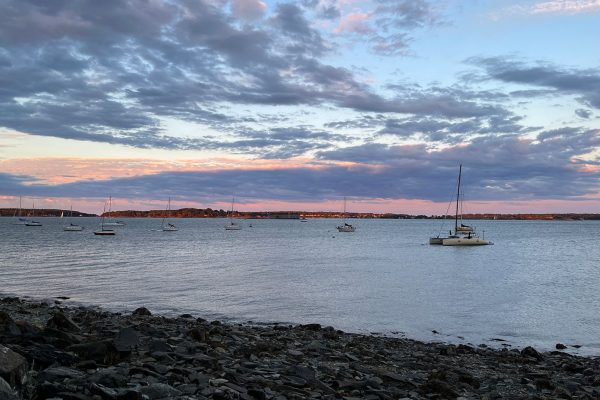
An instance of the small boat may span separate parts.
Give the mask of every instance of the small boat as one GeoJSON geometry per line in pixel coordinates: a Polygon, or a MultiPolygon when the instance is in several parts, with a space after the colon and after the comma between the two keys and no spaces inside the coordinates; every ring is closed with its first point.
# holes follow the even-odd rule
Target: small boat
{"type": "Polygon", "coordinates": [[[454,233],[451,230],[448,237],[440,237],[440,236],[429,238],[429,244],[433,245],[454,246],[488,245],[492,243],[477,235],[474,228],[468,225],[462,224],[462,209],[460,193],[460,189],[462,173],[462,164],[459,165],[459,173],[457,185],[457,190],[455,216],[454,233]]]}
{"type": "Polygon", "coordinates": [[[21,214],[22,212],[22,198],[20,195],[19,200],[19,206],[18,210],[15,210],[15,212],[13,216],[14,218],[18,218],[11,224],[16,225],[20,225],[25,226],[27,222],[29,222],[30,221],[26,218],[22,218],[21,214]]]}
{"type": "Polygon", "coordinates": [[[225,226],[225,230],[241,230],[241,226],[237,223],[235,222],[233,218],[234,202],[234,198],[232,198],[232,202],[230,216],[230,221],[225,226]]]}
{"type": "Polygon", "coordinates": [[[162,221],[162,231],[169,232],[179,231],[178,230],[178,229],[174,224],[167,222],[167,219],[170,213],[170,197],[168,200],[167,213],[167,217],[164,217],[162,221]]]}
{"type": "Polygon", "coordinates": [[[127,224],[125,222],[121,221],[113,221],[111,216],[112,206],[112,197],[109,197],[108,217],[109,219],[108,221],[104,223],[104,226],[117,226],[119,227],[124,226],[127,224]]]}
{"type": "MultiPolygon", "coordinates": [[[[25,222],[25,226],[32,227],[38,227],[43,225],[39,222],[32,219],[25,222]]],[[[31,217],[33,218],[35,210],[35,203],[33,202],[32,206],[32,210],[31,217]]]]}
{"type": "Polygon", "coordinates": [[[106,203],[105,202],[103,212],[101,218],[100,229],[95,231],[94,230],[94,235],[101,236],[111,236],[115,235],[115,231],[114,230],[105,228],[105,223],[104,223],[106,207],[106,203]]]}
{"type": "MultiPolygon", "coordinates": [[[[69,223],[69,225],[67,225],[63,226],[63,231],[67,231],[71,232],[78,231],[82,231],[84,228],[81,226],[73,223],[69,223]]],[[[72,206],[71,204],[69,215],[70,216],[67,217],[72,218],[72,206]]],[[[61,211],[61,218],[63,217],[63,213],[61,211]]]]}
{"type": "Polygon", "coordinates": [[[339,233],[340,232],[355,232],[355,227],[352,225],[346,222],[346,197],[344,197],[344,207],[342,224],[336,227],[339,233]]]}
{"type": "Polygon", "coordinates": [[[300,222],[307,222],[309,221],[305,218],[302,218],[301,217],[300,222]]]}

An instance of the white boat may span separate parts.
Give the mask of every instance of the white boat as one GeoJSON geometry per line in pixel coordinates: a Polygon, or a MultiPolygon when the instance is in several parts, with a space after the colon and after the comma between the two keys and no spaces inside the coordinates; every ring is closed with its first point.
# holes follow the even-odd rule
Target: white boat
{"type": "Polygon", "coordinates": [[[225,225],[225,230],[241,230],[241,226],[236,222],[235,222],[233,218],[234,202],[234,198],[232,198],[232,203],[231,207],[230,218],[229,222],[225,225]]]}
{"type": "MultiPolygon", "coordinates": [[[[63,227],[63,231],[71,231],[69,232],[78,231],[82,231],[84,228],[81,226],[73,223],[69,223],[69,225],[64,225],[63,227]]],[[[71,204],[70,211],[68,217],[71,218],[72,218],[72,206],[71,204]]],[[[63,212],[61,212],[61,219],[63,216],[63,212]]]]}
{"type": "Polygon", "coordinates": [[[339,233],[340,232],[355,232],[355,227],[352,225],[346,222],[346,197],[344,197],[344,204],[343,217],[342,224],[336,227],[339,233]]]}
{"type": "Polygon", "coordinates": [[[105,228],[105,224],[104,221],[105,219],[106,203],[104,205],[103,212],[101,218],[100,228],[101,229],[94,231],[94,235],[101,236],[111,236],[115,235],[115,231],[111,229],[105,228]]]}
{"type": "Polygon", "coordinates": [[[115,226],[119,227],[127,225],[126,224],[126,223],[122,221],[117,221],[113,220],[111,216],[112,206],[112,197],[109,197],[108,217],[109,219],[108,221],[104,222],[104,226],[115,226]]]}
{"type": "Polygon", "coordinates": [[[26,218],[21,217],[22,209],[22,198],[20,195],[19,200],[19,206],[18,210],[16,209],[14,214],[13,217],[17,219],[11,224],[16,225],[20,225],[25,226],[27,222],[29,222],[30,221],[26,218]]]}
{"type": "Polygon", "coordinates": [[[468,225],[462,224],[462,203],[460,191],[462,172],[462,163],[459,167],[459,174],[457,184],[457,190],[455,216],[454,233],[450,232],[449,236],[445,237],[437,236],[429,239],[429,243],[433,245],[454,246],[488,245],[492,243],[479,237],[476,233],[474,228],[468,225]]]}
{"type": "Polygon", "coordinates": [[[167,216],[162,219],[162,231],[169,232],[179,231],[178,230],[178,228],[173,224],[168,222],[167,219],[170,214],[170,196],[168,200],[167,212],[167,216]]]}
{"type": "MultiPolygon", "coordinates": [[[[25,222],[25,226],[32,227],[38,227],[43,225],[39,222],[32,219],[25,222]]],[[[32,206],[32,210],[31,217],[33,218],[35,210],[35,204],[33,201],[32,206]]]]}

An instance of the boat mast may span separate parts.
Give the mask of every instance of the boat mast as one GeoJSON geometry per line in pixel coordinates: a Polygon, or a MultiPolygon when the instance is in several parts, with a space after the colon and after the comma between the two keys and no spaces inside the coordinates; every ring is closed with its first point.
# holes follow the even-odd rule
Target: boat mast
{"type": "Polygon", "coordinates": [[[456,209],[455,216],[455,235],[458,231],[458,218],[459,208],[460,188],[461,178],[462,168],[462,164],[460,164],[459,169],[459,173],[457,189],[456,209]]]}

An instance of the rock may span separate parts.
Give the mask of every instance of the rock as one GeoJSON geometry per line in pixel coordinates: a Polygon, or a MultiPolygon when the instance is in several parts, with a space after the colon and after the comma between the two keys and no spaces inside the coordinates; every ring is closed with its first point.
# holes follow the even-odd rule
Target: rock
{"type": "Polygon", "coordinates": [[[91,383],[88,388],[91,394],[100,396],[103,400],[114,400],[117,396],[117,391],[111,388],[106,387],[102,385],[91,383]]]}
{"type": "Polygon", "coordinates": [[[132,315],[137,316],[151,316],[152,314],[148,309],[144,307],[139,307],[141,308],[138,308],[132,312],[132,315]]]}
{"type": "Polygon", "coordinates": [[[557,343],[555,347],[555,348],[559,350],[563,350],[567,348],[567,346],[561,343],[557,343]]]}
{"type": "Polygon", "coordinates": [[[129,371],[120,371],[112,367],[110,368],[104,368],[100,369],[95,372],[88,378],[90,382],[103,386],[111,388],[117,388],[126,386],[128,381],[127,376],[129,371]]]}
{"type": "Polygon", "coordinates": [[[206,330],[202,328],[196,327],[191,329],[188,333],[188,335],[194,339],[199,342],[205,342],[206,340],[206,330]]]}
{"type": "Polygon", "coordinates": [[[2,378],[0,378],[0,400],[18,400],[18,397],[19,398],[17,394],[6,381],[2,378]]]}
{"type": "Polygon", "coordinates": [[[114,346],[112,341],[108,340],[103,341],[90,342],[73,345],[68,347],[67,350],[72,351],[83,359],[96,361],[97,362],[107,364],[111,364],[119,359],[119,354],[114,346]]]}
{"type": "Polygon", "coordinates": [[[9,314],[4,311],[0,311],[0,334],[4,335],[15,336],[20,335],[21,331],[13,319],[11,318],[9,314]]]}
{"type": "Polygon", "coordinates": [[[178,390],[167,384],[157,383],[153,383],[140,389],[140,392],[144,395],[148,396],[149,400],[159,399],[163,399],[175,397],[179,396],[183,393],[178,390]]]}
{"type": "Polygon", "coordinates": [[[523,349],[520,354],[523,356],[530,357],[535,359],[539,361],[543,359],[543,356],[536,350],[533,347],[529,346],[523,349]]]}
{"type": "Polygon", "coordinates": [[[317,331],[321,330],[321,325],[316,323],[311,323],[313,324],[308,324],[300,325],[300,328],[310,331],[317,331]]]}
{"type": "Polygon", "coordinates": [[[139,341],[139,333],[135,329],[131,327],[122,328],[117,334],[113,342],[114,346],[116,350],[123,353],[127,353],[133,350],[138,347],[139,341]]]}
{"type": "Polygon", "coordinates": [[[314,382],[316,379],[316,375],[314,370],[308,367],[304,366],[297,365],[293,365],[285,372],[289,375],[299,377],[303,379],[308,382],[314,382]]]}
{"type": "Polygon", "coordinates": [[[27,361],[24,357],[10,349],[1,345],[0,346],[0,377],[4,379],[12,387],[23,385],[26,381],[28,365],[27,361]]]}
{"type": "Polygon", "coordinates": [[[80,327],[68,317],[64,313],[57,311],[47,323],[46,326],[49,328],[56,329],[60,331],[73,332],[80,332],[80,327]]]}
{"type": "Polygon", "coordinates": [[[166,341],[162,340],[152,340],[148,345],[149,351],[152,352],[159,352],[168,353],[173,351],[173,349],[166,341]]]}
{"type": "Polygon", "coordinates": [[[53,383],[56,382],[61,382],[67,379],[78,379],[84,377],[83,373],[77,370],[72,369],[65,367],[50,367],[38,373],[37,378],[38,382],[45,382],[45,381],[53,383]]]}
{"type": "Polygon", "coordinates": [[[191,314],[187,313],[180,315],[179,318],[186,319],[192,319],[194,318],[191,314]]]}

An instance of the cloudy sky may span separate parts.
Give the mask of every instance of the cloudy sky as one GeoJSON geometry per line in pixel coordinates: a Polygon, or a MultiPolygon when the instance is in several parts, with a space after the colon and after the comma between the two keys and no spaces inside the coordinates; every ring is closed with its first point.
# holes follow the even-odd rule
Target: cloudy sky
{"type": "Polygon", "coordinates": [[[343,196],[349,196],[349,210],[441,214],[453,192],[459,163],[464,165],[464,190],[470,212],[600,212],[600,22],[600,0],[300,0],[4,0],[0,2],[0,207],[14,207],[21,195],[38,206],[75,208],[99,213],[107,196],[116,197],[117,209],[161,208],[170,196],[175,206],[224,207],[234,195],[241,210],[338,210],[343,196]]]}

